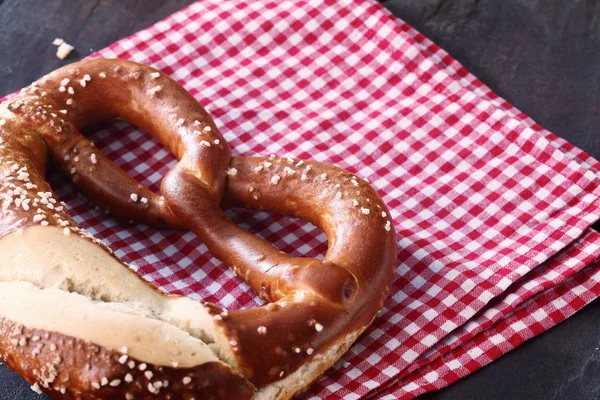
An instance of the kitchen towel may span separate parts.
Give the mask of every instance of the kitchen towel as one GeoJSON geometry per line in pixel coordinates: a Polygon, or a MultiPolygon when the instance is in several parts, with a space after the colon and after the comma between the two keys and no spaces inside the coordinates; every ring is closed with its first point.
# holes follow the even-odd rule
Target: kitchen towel
{"type": "MultiPolygon", "coordinates": [[[[399,255],[391,296],[373,325],[332,369],[305,394],[304,398],[408,398],[444,386],[492,361],[527,339],[555,325],[600,295],[597,259],[600,254],[600,235],[589,228],[600,214],[598,163],[587,155],[548,132],[494,94],[443,51],[373,0],[263,0],[241,1],[202,0],[149,27],[94,54],[90,57],[121,58],[149,64],[176,79],[206,107],[236,154],[290,156],[335,164],[369,180],[388,205],[398,237],[399,255]]],[[[165,291],[200,298],[233,309],[263,304],[229,268],[212,257],[203,244],[190,232],[159,230],[139,225],[127,225],[91,207],[63,177],[52,175],[51,182],[81,226],[110,245],[118,256],[165,291]]],[[[174,159],[155,140],[125,123],[104,124],[89,134],[98,147],[140,182],[155,190],[174,159]]],[[[235,210],[229,213],[236,222],[295,256],[318,256],[326,250],[326,239],[319,229],[302,221],[266,213],[235,210]]]]}

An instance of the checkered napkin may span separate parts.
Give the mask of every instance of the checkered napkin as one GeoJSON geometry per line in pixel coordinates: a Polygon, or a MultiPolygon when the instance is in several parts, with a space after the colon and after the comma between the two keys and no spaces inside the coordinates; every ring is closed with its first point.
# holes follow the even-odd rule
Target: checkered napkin
{"type": "MultiPolygon", "coordinates": [[[[533,336],[557,324],[600,295],[600,270],[595,263],[600,255],[600,235],[589,228],[600,213],[599,164],[584,153],[546,131],[490,91],[447,54],[372,0],[263,0],[241,1],[203,0],[142,31],[91,56],[128,59],[152,65],[176,79],[206,107],[237,154],[290,156],[336,164],[368,179],[389,206],[398,235],[399,259],[391,296],[380,316],[336,366],[311,388],[304,398],[408,398],[445,386],[474,371],[533,336]]],[[[83,227],[112,246],[116,254],[165,291],[205,299],[231,309],[256,306],[263,303],[191,233],[124,224],[92,208],[62,177],[50,176],[54,187],[83,227]]],[[[157,191],[159,181],[174,161],[167,151],[145,134],[122,122],[99,127],[89,134],[99,148],[142,183],[157,191]]],[[[326,251],[326,239],[319,229],[302,221],[266,213],[236,210],[229,213],[236,222],[294,256],[320,256],[326,251]]]]}

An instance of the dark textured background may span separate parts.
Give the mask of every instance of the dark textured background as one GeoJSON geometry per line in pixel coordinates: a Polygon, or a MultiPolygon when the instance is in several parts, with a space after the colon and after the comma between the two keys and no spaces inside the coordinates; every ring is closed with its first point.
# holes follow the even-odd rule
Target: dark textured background
{"type": "MultiPolygon", "coordinates": [[[[598,0],[381,0],[393,13],[408,22],[449,52],[492,89],[545,127],[600,159],[600,2],[598,0]]],[[[77,48],[67,61],[72,62],[125,36],[144,28],[192,2],[192,0],[0,0],[0,94],[6,94],[16,90],[65,63],[55,57],[56,48],[49,43],[56,37],[62,37],[77,48]]],[[[600,302],[596,301],[582,311],[550,331],[535,338],[481,370],[446,389],[421,397],[429,400],[482,399],[514,400],[559,399],[588,400],[600,398],[600,302]]],[[[4,367],[0,367],[0,400],[39,399],[20,378],[4,367]]]]}

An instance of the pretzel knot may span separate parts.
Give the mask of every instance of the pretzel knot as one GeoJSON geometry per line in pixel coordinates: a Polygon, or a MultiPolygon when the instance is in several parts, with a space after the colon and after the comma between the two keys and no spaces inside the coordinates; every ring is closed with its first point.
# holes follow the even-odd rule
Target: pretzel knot
{"type": "Polygon", "coordinates": [[[387,298],[396,260],[396,239],[387,207],[368,184],[351,173],[326,164],[287,158],[231,157],[230,149],[211,118],[192,96],[171,79],[150,67],[119,60],[96,60],[71,64],[44,77],[0,107],[0,330],[0,357],[38,389],[60,398],[192,399],[287,399],[305,390],[347,350],[374,318],[387,298]],[[186,227],[198,235],[216,257],[228,265],[269,304],[262,307],[232,311],[184,297],[165,295],[142,280],[74,222],[44,179],[48,155],[92,200],[117,215],[156,226],[186,227]],[[139,184],[103,155],[78,131],[87,124],[115,117],[136,124],[161,142],[179,161],[162,180],[161,197],[139,184]],[[324,229],[330,244],[323,260],[290,256],[232,223],[222,209],[232,207],[267,210],[305,219],[324,229]]]}

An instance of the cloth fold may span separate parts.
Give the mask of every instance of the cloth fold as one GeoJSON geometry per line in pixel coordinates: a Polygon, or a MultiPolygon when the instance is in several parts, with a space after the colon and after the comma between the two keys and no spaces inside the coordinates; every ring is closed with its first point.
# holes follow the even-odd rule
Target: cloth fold
{"type": "MultiPolygon", "coordinates": [[[[493,93],[441,49],[372,0],[254,0],[249,2],[201,0],[160,22],[97,53],[91,57],[122,58],[149,64],[172,76],[206,107],[236,154],[292,156],[336,164],[368,179],[387,203],[399,238],[399,259],[392,294],[379,318],[334,368],[309,390],[304,398],[408,398],[444,386],[492,361],[527,339],[560,322],[600,294],[596,263],[600,250],[600,235],[589,228],[600,216],[600,180],[597,161],[543,129],[493,93]]],[[[79,224],[109,244],[121,258],[166,291],[204,299],[232,309],[255,306],[261,302],[229,268],[212,257],[204,245],[191,233],[155,230],[144,226],[126,226],[90,207],[63,178],[54,175],[50,178],[60,198],[66,201],[79,224]]],[[[157,142],[125,123],[115,123],[101,127],[91,134],[97,146],[135,178],[153,190],[174,160],[157,142]]],[[[319,229],[307,223],[270,214],[236,210],[229,213],[240,225],[272,241],[278,248],[297,256],[315,256],[326,251],[326,239],[319,229]]]]}
{"type": "Polygon", "coordinates": [[[428,391],[442,388],[492,361],[500,355],[509,351],[524,341],[548,329],[574,313],[596,297],[598,276],[597,261],[600,254],[600,234],[591,230],[567,250],[533,272],[530,278],[517,283],[504,294],[477,316],[450,334],[420,357],[418,361],[376,390],[370,396],[386,393],[396,399],[407,399],[428,391]]]}

